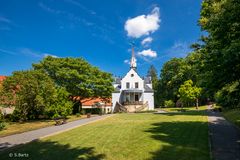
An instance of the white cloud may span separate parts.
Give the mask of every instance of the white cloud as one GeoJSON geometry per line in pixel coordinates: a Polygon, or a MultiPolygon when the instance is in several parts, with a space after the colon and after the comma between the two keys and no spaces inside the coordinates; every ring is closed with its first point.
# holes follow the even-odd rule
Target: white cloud
{"type": "Polygon", "coordinates": [[[25,55],[28,56],[40,58],[43,58],[49,56],[56,58],[58,58],[58,56],[51,54],[38,51],[35,51],[29,48],[23,48],[19,49],[19,51],[20,53],[25,55]]]}
{"type": "Polygon", "coordinates": [[[51,54],[38,51],[35,51],[29,48],[22,48],[14,50],[13,51],[9,50],[1,49],[0,47],[0,53],[3,53],[13,55],[17,55],[21,54],[21,55],[33,57],[42,58],[49,56],[51,56],[55,58],[58,58],[58,56],[51,54]]]}
{"type": "Polygon", "coordinates": [[[17,53],[16,52],[3,49],[0,49],[0,53],[3,53],[11,55],[16,55],[17,53]]]}
{"type": "Polygon", "coordinates": [[[143,46],[147,46],[146,45],[151,43],[153,40],[153,38],[152,37],[148,37],[144,39],[143,39],[141,43],[143,46]]]}
{"type": "Polygon", "coordinates": [[[10,20],[5,17],[0,16],[0,22],[9,23],[11,23],[11,20],[10,20]]]}
{"type": "Polygon", "coordinates": [[[28,56],[37,57],[42,57],[41,53],[36,51],[34,51],[28,48],[23,48],[19,49],[19,51],[20,53],[28,56]]]}
{"type": "Polygon", "coordinates": [[[129,19],[125,22],[125,26],[124,27],[127,32],[129,37],[138,38],[144,35],[148,35],[151,33],[155,32],[159,27],[160,19],[159,8],[157,7],[155,7],[150,14],[146,15],[142,15],[135,17],[131,19],[129,19]]]}
{"type": "Polygon", "coordinates": [[[168,54],[175,57],[183,57],[187,56],[188,53],[192,51],[190,47],[189,48],[190,44],[191,43],[183,42],[175,42],[172,47],[168,50],[167,49],[167,54],[168,54]]]}
{"type": "Polygon", "coordinates": [[[138,55],[141,55],[147,57],[153,57],[151,58],[157,57],[157,55],[156,51],[150,50],[152,49],[146,49],[148,50],[144,50],[140,52],[138,52],[138,55]]]}
{"type": "Polygon", "coordinates": [[[130,62],[127,58],[126,60],[124,60],[125,65],[126,64],[130,64],[130,62]]]}
{"type": "Polygon", "coordinates": [[[46,57],[50,56],[54,58],[60,58],[57,56],[52,54],[46,53],[44,53],[43,56],[46,57]]]}

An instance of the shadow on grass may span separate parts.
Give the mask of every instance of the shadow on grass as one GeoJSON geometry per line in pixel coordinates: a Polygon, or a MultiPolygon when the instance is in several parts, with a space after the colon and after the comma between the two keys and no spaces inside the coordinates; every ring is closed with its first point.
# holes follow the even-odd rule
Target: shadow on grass
{"type": "Polygon", "coordinates": [[[209,150],[208,135],[208,127],[207,122],[190,121],[186,122],[168,122],[156,123],[152,124],[152,128],[145,131],[151,133],[151,137],[159,142],[164,145],[158,150],[154,152],[151,152],[152,156],[153,157],[149,159],[156,160],[209,160],[210,158],[209,150]]]}
{"type": "Polygon", "coordinates": [[[189,110],[185,111],[182,111],[184,112],[178,111],[173,111],[162,113],[164,112],[160,113],[156,112],[153,114],[165,115],[170,116],[181,115],[185,115],[183,116],[187,115],[185,116],[190,115],[188,116],[196,115],[197,116],[202,115],[206,115],[206,111],[208,110],[194,110],[196,111],[192,110],[187,111],[189,110]]]}
{"type": "Polygon", "coordinates": [[[27,145],[20,145],[15,147],[11,149],[6,150],[2,152],[0,152],[0,155],[1,159],[21,159],[21,158],[38,160],[51,160],[55,159],[62,160],[72,159],[85,160],[100,160],[105,158],[105,154],[96,154],[94,147],[74,148],[73,148],[68,144],[64,145],[57,143],[59,142],[47,141],[35,141],[33,142],[32,142],[27,145]]]}

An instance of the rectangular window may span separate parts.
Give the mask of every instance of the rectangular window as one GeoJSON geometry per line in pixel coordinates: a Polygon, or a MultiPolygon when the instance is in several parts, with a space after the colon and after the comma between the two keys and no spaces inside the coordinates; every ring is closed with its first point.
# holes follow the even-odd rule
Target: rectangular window
{"type": "Polygon", "coordinates": [[[130,83],[128,81],[126,84],[126,88],[130,88],[130,83]]]}
{"type": "Polygon", "coordinates": [[[140,87],[138,86],[138,82],[135,82],[135,88],[136,88],[140,87]]]}

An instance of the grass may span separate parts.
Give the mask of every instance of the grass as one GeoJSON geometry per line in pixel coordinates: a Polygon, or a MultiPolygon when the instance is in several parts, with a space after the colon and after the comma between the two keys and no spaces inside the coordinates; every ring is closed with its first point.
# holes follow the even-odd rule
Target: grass
{"type": "MultiPolygon", "coordinates": [[[[181,108],[174,107],[170,108],[161,108],[161,110],[163,110],[167,112],[179,112],[183,109],[181,108]]],[[[186,111],[197,111],[195,107],[184,107],[183,110],[186,111]]],[[[206,109],[206,107],[202,107],[204,106],[200,107],[199,106],[198,111],[202,111],[206,109]]]]}
{"type": "MultiPolygon", "coordinates": [[[[51,126],[55,124],[54,120],[38,120],[34,121],[30,121],[19,123],[21,122],[6,122],[6,127],[5,129],[0,131],[0,137],[2,137],[19,133],[23,133],[24,132],[33,130],[46,127],[51,126]]],[[[84,118],[86,118],[85,114],[80,117],[75,116],[77,115],[70,115],[72,116],[68,116],[68,118],[67,122],[68,122],[84,118]]]]}
{"type": "Polygon", "coordinates": [[[109,118],[83,126],[74,129],[66,132],[24,145],[1,152],[0,156],[3,160],[9,158],[9,153],[15,153],[28,154],[29,159],[89,159],[128,160],[141,160],[146,159],[159,160],[187,160],[191,159],[198,160],[210,160],[209,150],[207,117],[203,111],[188,111],[183,113],[175,113],[155,114],[151,113],[131,114],[118,114],[109,118]]]}
{"type": "Polygon", "coordinates": [[[223,109],[223,113],[222,113],[225,118],[232,123],[233,123],[239,127],[240,127],[240,109],[238,108],[239,109],[224,110],[223,109]]]}

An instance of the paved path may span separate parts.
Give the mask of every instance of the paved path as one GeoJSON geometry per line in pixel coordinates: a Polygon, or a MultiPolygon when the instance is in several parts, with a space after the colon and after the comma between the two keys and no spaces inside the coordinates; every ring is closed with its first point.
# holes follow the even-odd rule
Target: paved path
{"type": "Polygon", "coordinates": [[[2,138],[0,138],[0,151],[7,148],[17,145],[27,143],[37,139],[45,137],[69,130],[75,128],[79,126],[93,122],[107,117],[111,116],[113,115],[104,115],[102,116],[97,116],[90,118],[81,119],[76,121],[66,123],[66,124],[58,126],[53,126],[39,129],[22,133],[4,137],[2,138]]]}
{"type": "Polygon", "coordinates": [[[208,112],[209,132],[212,154],[214,160],[240,160],[240,130],[226,120],[218,113],[209,110],[211,109],[209,108],[208,112]]]}

